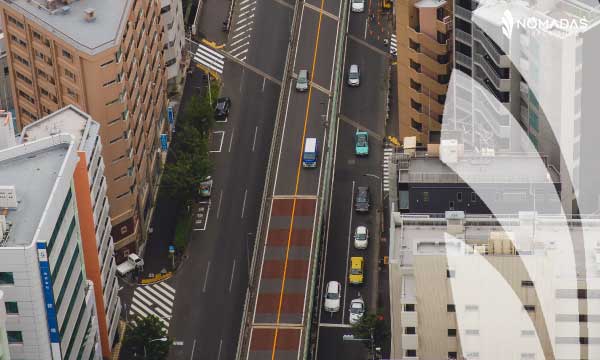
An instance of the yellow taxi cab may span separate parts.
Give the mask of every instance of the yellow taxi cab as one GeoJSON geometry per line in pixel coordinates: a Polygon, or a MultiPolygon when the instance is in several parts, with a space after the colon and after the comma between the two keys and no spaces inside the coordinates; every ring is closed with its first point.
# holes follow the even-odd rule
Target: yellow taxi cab
{"type": "Polygon", "coordinates": [[[364,266],[364,257],[350,257],[350,264],[349,283],[358,285],[363,283],[364,279],[364,274],[363,270],[364,266]]]}

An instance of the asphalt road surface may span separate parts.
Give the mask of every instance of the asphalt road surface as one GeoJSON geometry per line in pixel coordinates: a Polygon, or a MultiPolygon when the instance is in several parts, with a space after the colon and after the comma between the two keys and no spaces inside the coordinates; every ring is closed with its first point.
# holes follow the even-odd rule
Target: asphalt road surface
{"type": "MultiPolygon", "coordinates": [[[[375,310],[379,306],[373,296],[377,289],[373,287],[378,277],[377,261],[381,226],[379,208],[381,210],[382,142],[385,132],[385,99],[387,86],[386,73],[388,69],[388,49],[384,47],[381,38],[381,24],[386,18],[378,13],[375,21],[369,20],[368,14],[377,11],[378,1],[367,2],[371,9],[361,14],[351,13],[346,46],[344,73],[344,81],[346,81],[349,66],[356,63],[360,69],[360,87],[344,86],[342,93],[340,122],[337,131],[337,143],[332,198],[321,281],[325,284],[332,280],[339,281],[343,287],[340,311],[332,314],[321,310],[317,340],[317,359],[323,360],[336,358],[364,360],[367,353],[364,345],[359,342],[343,342],[342,335],[351,333],[348,317],[348,309],[352,299],[362,297],[368,309],[375,310]],[[349,259],[353,256],[361,256],[365,258],[365,283],[360,286],[353,286],[348,284],[349,259]],[[357,214],[353,208],[354,192],[358,186],[368,186],[371,193],[371,211],[367,214],[357,214]],[[369,132],[369,156],[359,158],[354,155],[354,135],[357,128],[369,132]],[[364,224],[369,230],[370,235],[368,249],[358,250],[353,247],[353,236],[355,227],[364,224]]],[[[321,294],[318,306],[322,307],[323,299],[321,294]]]]}
{"type": "MultiPolygon", "coordinates": [[[[206,221],[194,229],[187,251],[188,256],[175,278],[175,287],[177,291],[169,335],[182,345],[172,346],[170,359],[234,359],[236,350],[248,277],[248,266],[254,242],[275,116],[280,89],[278,85],[238,63],[227,61],[222,76],[223,82],[222,95],[232,99],[232,109],[226,122],[216,122],[211,146],[212,156],[215,166],[213,173],[214,184],[209,204],[201,204],[206,221]]],[[[291,25],[291,7],[276,1],[259,1],[254,4],[254,24],[248,34],[253,40],[248,46],[245,62],[281,81],[291,25]]],[[[228,43],[232,43],[235,22],[230,33],[228,43]]],[[[240,6],[238,1],[236,13],[240,6]]]]}

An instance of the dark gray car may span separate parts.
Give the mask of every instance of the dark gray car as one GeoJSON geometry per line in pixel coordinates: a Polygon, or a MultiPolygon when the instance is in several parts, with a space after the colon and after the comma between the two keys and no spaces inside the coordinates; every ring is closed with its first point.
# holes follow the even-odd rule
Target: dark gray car
{"type": "Polygon", "coordinates": [[[358,186],[355,196],[355,211],[360,212],[368,212],[370,207],[370,195],[369,188],[366,186],[358,186]]]}

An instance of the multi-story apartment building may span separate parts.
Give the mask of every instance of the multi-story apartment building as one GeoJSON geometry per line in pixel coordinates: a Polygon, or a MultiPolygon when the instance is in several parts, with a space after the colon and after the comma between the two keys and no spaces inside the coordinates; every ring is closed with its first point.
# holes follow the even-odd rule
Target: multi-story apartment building
{"type": "Polygon", "coordinates": [[[89,116],[72,105],[70,105],[58,111],[24,127],[21,136],[21,142],[27,143],[60,133],[67,133],[73,137],[79,159],[73,177],[84,261],[87,279],[94,283],[96,306],[103,357],[109,357],[115,340],[121,308],[121,304],[118,294],[119,285],[117,281],[114,255],[114,246],[111,235],[111,225],[104,172],[105,166],[102,156],[102,146],[99,134],[100,125],[89,116]]]}
{"type": "Polygon", "coordinates": [[[0,88],[0,109],[10,111],[14,111],[14,107],[9,74],[8,56],[7,55],[5,43],[3,25],[0,19],[0,88]]]}
{"type": "Polygon", "coordinates": [[[182,0],[161,0],[161,13],[162,21],[165,27],[164,45],[164,54],[167,82],[169,91],[175,91],[185,73],[182,70],[184,58],[185,40],[185,25],[183,19],[182,0]]]}
{"type": "Polygon", "coordinates": [[[523,213],[492,218],[485,216],[465,216],[460,212],[447,212],[445,216],[414,217],[396,213],[392,217],[390,252],[390,289],[392,305],[392,359],[596,359],[600,353],[598,292],[600,288],[600,266],[599,219],[572,219],[523,213]]]}
{"type": "Polygon", "coordinates": [[[106,165],[106,179],[116,252],[119,258],[143,246],[157,188],[156,183],[160,172],[159,136],[166,124],[166,83],[163,53],[163,22],[160,15],[160,2],[156,0],[85,0],[73,2],[69,0],[40,1],[34,0],[17,0],[0,3],[1,16],[4,21],[13,91],[19,129],[36,120],[71,103],[87,113],[100,124],[100,133],[103,144],[102,150],[106,165]]]}
{"type": "Polygon", "coordinates": [[[4,295],[2,291],[0,291],[0,360],[10,360],[10,355],[8,346],[8,342],[6,328],[6,305],[4,301],[4,295]]]}
{"type": "Polygon", "coordinates": [[[440,0],[400,0],[395,2],[397,42],[397,59],[399,119],[399,129],[401,138],[416,136],[417,145],[425,145],[431,143],[439,143],[442,117],[448,84],[452,67],[452,1],[440,0]]]}
{"type": "Polygon", "coordinates": [[[76,184],[73,177],[78,163],[77,146],[69,134],[60,134],[8,148],[0,151],[0,235],[0,288],[4,293],[7,312],[6,326],[11,359],[100,359],[102,355],[100,347],[93,282],[86,280],[86,275],[76,199],[76,184]]]}

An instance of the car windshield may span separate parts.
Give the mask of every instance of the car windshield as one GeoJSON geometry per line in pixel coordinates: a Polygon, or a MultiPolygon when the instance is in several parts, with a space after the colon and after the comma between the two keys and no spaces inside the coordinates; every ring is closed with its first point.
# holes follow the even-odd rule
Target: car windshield
{"type": "Polygon", "coordinates": [[[337,300],[339,297],[337,293],[328,292],[326,296],[327,299],[333,300],[337,300]]]}
{"type": "Polygon", "coordinates": [[[362,147],[366,145],[367,140],[366,135],[362,134],[360,134],[356,136],[357,146],[361,146],[362,147]]]}
{"type": "Polygon", "coordinates": [[[363,311],[363,307],[361,303],[355,302],[357,303],[352,303],[351,310],[350,308],[351,313],[356,314],[361,314],[363,311]]]}
{"type": "Polygon", "coordinates": [[[363,0],[352,0],[352,3],[357,4],[362,4],[363,0]]]}
{"type": "Polygon", "coordinates": [[[350,79],[358,79],[358,72],[350,72],[349,75],[350,79]]]}
{"type": "Polygon", "coordinates": [[[354,275],[361,275],[362,273],[363,272],[359,269],[357,269],[353,268],[352,270],[351,268],[351,274],[354,275]]]}
{"type": "Polygon", "coordinates": [[[366,191],[359,191],[357,195],[357,202],[366,202],[367,200],[367,195],[366,191]]]}
{"type": "Polygon", "coordinates": [[[361,240],[362,240],[366,239],[366,235],[365,233],[361,233],[357,232],[356,235],[356,239],[361,240]]]}
{"type": "Polygon", "coordinates": [[[304,153],[304,159],[307,160],[315,160],[316,158],[316,154],[314,153],[304,153]]]}

